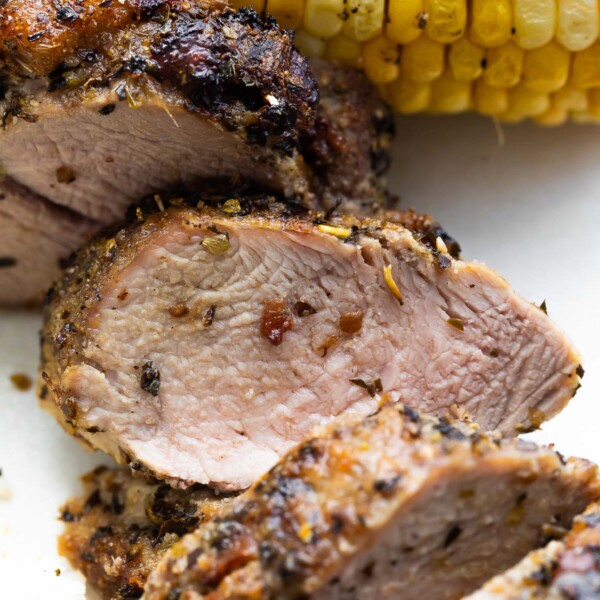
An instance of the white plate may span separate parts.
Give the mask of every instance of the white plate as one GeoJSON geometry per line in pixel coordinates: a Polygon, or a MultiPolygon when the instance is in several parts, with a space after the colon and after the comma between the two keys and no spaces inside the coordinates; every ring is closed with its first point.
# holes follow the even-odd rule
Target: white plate
{"type": "MultiPolygon", "coordinates": [[[[531,437],[544,442],[554,442],[563,453],[585,456],[600,461],[598,434],[600,411],[600,128],[573,126],[548,131],[528,125],[505,128],[505,145],[500,145],[498,132],[491,121],[470,116],[444,119],[418,118],[400,121],[391,188],[402,196],[402,205],[433,213],[462,244],[465,258],[476,258],[499,270],[521,294],[537,304],[546,298],[550,314],[569,334],[584,355],[586,371],[583,388],[566,411],[531,437]]],[[[78,476],[105,459],[85,452],[39,409],[33,394],[14,391],[8,378],[17,371],[35,375],[38,352],[37,334],[40,324],[36,314],[0,313],[0,468],[0,497],[11,496],[0,501],[0,597],[24,599],[48,598],[81,600],[84,596],[84,583],[56,553],[56,537],[62,526],[56,519],[59,504],[80,490],[78,476]]]]}

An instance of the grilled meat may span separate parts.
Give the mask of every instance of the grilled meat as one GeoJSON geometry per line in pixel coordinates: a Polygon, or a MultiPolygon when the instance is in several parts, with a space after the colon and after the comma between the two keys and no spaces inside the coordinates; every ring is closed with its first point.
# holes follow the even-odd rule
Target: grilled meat
{"type": "Polygon", "coordinates": [[[572,529],[562,541],[552,541],[545,547],[531,553],[515,567],[489,581],[485,586],[464,600],[600,600],[600,504],[594,503],[580,516],[575,518],[572,529]]]}
{"type": "Polygon", "coordinates": [[[291,36],[249,10],[234,12],[219,2],[180,3],[172,1],[110,3],[93,1],[70,3],[12,1],[0,5],[0,75],[2,79],[0,161],[7,179],[0,183],[0,193],[11,198],[27,227],[16,227],[13,218],[0,211],[0,228],[8,234],[0,239],[0,256],[6,259],[0,274],[0,304],[18,304],[39,299],[55,277],[59,260],[80,246],[93,222],[96,229],[122,219],[128,206],[146,195],[193,185],[202,179],[223,179],[225,188],[242,178],[279,191],[296,203],[327,208],[341,204],[346,211],[369,210],[387,200],[381,176],[387,164],[393,122],[387,109],[357,70],[321,62],[314,65],[319,87],[305,59],[293,48],[291,36]],[[63,221],[49,222],[39,238],[35,231],[40,197],[47,200],[44,214],[62,215],[60,206],[70,209],[69,231],[62,237],[63,221]],[[17,199],[11,192],[15,184],[22,190],[17,199]]]}
{"type": "Polygon", "coordinates": [[[216,494],[205,488],[196,486],[184,491],[171,488],[164,484],[148,482],[132,476],[128,469],[111,469],[101,467],[84,477],[84,495],[68,502],[61,510],[61,518],[66,526],[59,542],[59,550],[79,570],[85,575],[89,583],[105,597],[127,599],[141,596],[142,589],[150,572],[174,543],[184,534],[195,530],[199,524],[210,518],[214,518],[218,511],[233,499],[229,496],[216,494]]]}
{"type": "Polygon", "coordinates": [[[42,369],[49,392],[44,404],[66,428],[91,446],[177,485],[203,483],[230,490],[245,488],[318,425],[347,410],[367,415],[377,407],[379,394],[387,392],[409,404],[435,414],[468,413],[485,429],[498,428],[508,435],[536,427],[563,408],[579,386],[579,356],[542,311],[517,296],[503,279],[481,264],[462,262],[431,248],[427,242],[438,228],[413,214],[398,217],[418,233],[391,222],[340,216],[326,222],[289,214],[289,207],[264,196],[223,200],[198,195],[190,203],[212,203],[212,208],[161,205],[164,210],[147,218],[147,208],[139,208],[134,223],[100,237],[81,251],[60,278],[45,310],[42,369]]]}
{"type": "Polygon", "coordinates": [[[240,599],[377,599],[386,598],[450,600],[472,591],[487,575],[509,565],[542,540],[544,523],[568,524],[579,509],[600,493],[596,465],[571,458],[566,464],[556,452],[521,441],[502,442],[450,421],[420,416],[414,410],[389,405],[364,421],[355,416],[334,423],[319,435],[295,449],[272,470],[222,512],[176,544],[150,576],[145,588],[147,600],[181,598],[240,599]]]}

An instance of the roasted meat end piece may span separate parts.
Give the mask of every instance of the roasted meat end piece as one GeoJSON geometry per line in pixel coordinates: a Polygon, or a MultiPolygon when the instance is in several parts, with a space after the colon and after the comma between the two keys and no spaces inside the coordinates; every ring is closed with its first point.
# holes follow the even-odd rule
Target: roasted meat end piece
{"type": "Polygon", "coordinates": [[[419,415],[415,410],[390,405],[364,420],[354,416],[334,423],[315,438],[294,449],[276,467],[213,519],[179,541],[151,574],[145,589],[147,600],[178,598],[344,599],[454,600],[476,588],[487,576],[509,566],[543,541],[545,523],[568,527],[573,516],[600,493],[596,465],[574,459],[565,462],[554,450],[519,441],[500,441],[453,422],[419,415]]]}
{"type": "MultiPolygon", "coordinates": [[[[289,208],[265,197],[230,199],[210,209],[163,205],[164,211],[149,216],[139,207],[134,223],[95,239],[76,256],[47,300],[43,338],[43,378],[52,393],[44,404],[70,432],[123,463],[132,463],[176,485],[203,483],[230,490],[246,488],[315,427],[346,411],[370,414],[384,393],[436,415],[452,412],[474,419],[485,429],[497,428],[509,435],[538,426],[568,403],[579,384],[579,355],[543,312],[517,296],[503,279],[480,263],[465,263],[430,248],[422,233],[416,234],[396,223],[340,216],[327,221],[289,215],[289,208]]],[[[406,221],[419,222],[413,214],[406,221]]]]}
{"type": "Polygon", "coordinates": [[[600,504],[594,503],[581,515],[575,518],[572,528],[563,540],[550,542],[546,547],[531,553],[516,566],[505,573],[492,579],[478,591],[464,600],[600,600],[600,504]]]}
{"type": "Polygon", "coordinates": [[[226,495],[218,495],[199,485],[184,491],[171,488],[167,485],[133,477],[129,469],[100,467],[83,478],[85,491],[82,497],[70,500],[61,510],[61,517],[66,527],[60,538],[59,547],[61,554],[67,557],[73,566],[84,574],[89,584],[105,598],[126,599],[140,597],[149,574],[170,547],[185,534],[193,531],[204,521],[215,517],[221,508],[231,502],[232,498],[226,495]]]}

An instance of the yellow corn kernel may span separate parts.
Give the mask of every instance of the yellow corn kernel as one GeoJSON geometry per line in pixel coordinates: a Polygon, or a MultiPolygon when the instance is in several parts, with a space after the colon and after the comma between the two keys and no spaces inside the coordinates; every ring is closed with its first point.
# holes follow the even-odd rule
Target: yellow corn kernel
{"type": "Polygon", "coordinates": [[[427,110],[430,104],[431,98],[431,83],[418,83],[405,79],[401,77],[387,87],[390,99],[390,103],[396,111],[402,114],[414,114],[423,112],[427,110]]]}
{"type": "Polygon", "coordinates": [[[389,83],[398,78],[400,70],[399,64],[400,58],[399,50],[398,46],[389,41],[385,35],[381,35],[376,38],[368,42],[363,45],[363,61],[365,73],[370,80],[376,84],[384,84],[389,83]]]}
{"type": "Polygon", "coordinates": [[[231,0],[230,3],[234,9],[238,9],[242,7],[249,7],[253,8],[260,13],[264,10],[265,6],[265,0],[231,0]]]}
{"type": "Polygon", "coordinates": [[[391,0],[388,6],[386,30],[387,37],[393,42],[399,44],[406,44],[415,40],[421,33],[422,29],[426,24],[424,14],[423,0],[391,0]]]}
{"type": "Polygon", "coordinates": [[[451,72],[447,70],[436,80],[432,84],[432,92],[429,110],[435,113],[456,113],[463,112],[469,109],[471,105],[471,83],[467,81],[458,81],[452,76],[451,72]]]}
{"type": "Polygon", "coordinates": [[[418,83],[422,83],[431,82],[442,74],[444,67],[444,46],[441,44],[432,40],[428,36],[424,35],[419,37],[410,44],[403,46],[401,62],[403,71],[406,78],[418,83]]]}
{"type": "Polygon", "coordinates": [[[564,47],[573,52],[581,51],[590,46],[597,40],[599,32],[599,11],[598,0],[557,0],[558,5],[556,38],[564,47]]]}
{"type": "Polygon", "coordinates": [[[359,43],[349,38],[343,34],[340,34],[328,40],[325,53],[325,57],[331,60],[339,60],[345,63],[359,68],[362,64],[362,48],[359,43]]]}
{"type": "Polygon", "coordinates": [[[504,123],[510,124],[514,124],[519,123],[525,120],[526,116],[511,109],[510,109],[504,113],[500,114],[497,118],[504,123]]]}
{"type": "Polygon", "coordinates": [[[345,4],[344,0],[306,0],[304,12],[303,26],[305,31],[314,37],[327,39],[335,36],[342,30],[345,4]]]}
{"type": "Polygon", "coordinates": [[[499,46],[509,41],[511,37],[513,24],[511,0],[472,0],[470,19],[471,20],[470,37],[474,43],[488,47],[499,46]]]}
{"type": "Polygon", "coordinates": [[[563,124],[567,121],[568,117],[568,111],[552,105],[549,109],[540,115],[534,118],[534,122],[540,125],[547,126],[559,126],[563,124]]]}
{"type": "Polygon", "coordinates": [[[525,54],[523,66],[522,80],[526,88],[534,92],[544,93],[548,93],[556,91],[562,88],[567,81],[569,74],[571,55],[565,48],[553,41],[543,47],[531,50],[525,54]]]}
{"type": "Polygon", "coordinates": [[[556,5],[555,0],[513,0],[513,17],[515,32],[515,41],[522,48],[527,50],[542,46],[549,42],[553,38],[556,25],[556,5]]]}
{"type": "Polygon", "coordinates": [[[552,100],[553,104],[557,107],[562,108],[567,111],[585,111],[588,107],[588,100],[586,91],[572,87],[569,83],[567,85],[555,93],[552,100]]]}
{"type": "Polygon", "coordinates": [[[473,100],[475,108],[481,115],[498,116],[508,110],[508,93],[506,89],[496,88],[491,87],[485,84],[482,80],[478,80],[474,87],[473,100]]]}
{"type": "Polygon", "coordinates": [[[600,42],[597,41],[590,47],[574,55],[571,80],[572,85],[578,88],[587,89],[596,87],[600,87],[600,42]]]}
{"type": "Polygon", "coordinates": [[[280,26],[286,29],[298,29],[302,24],[304,10],[305,0],[267,0],[266,5],[266,12],[274,17],[278,22],[280,26]]]}
{"type": "Polygon", "coordinates": [[[591,115],[596,117],[600,117],[600,89],[592,89],[587,93],[588,99],[588,105],[587,112],[591,115]]]}
{"type": "Polygon", "coordinates": [[[550,106],[550,99],[547,94],[532,92],[523,85],[520,84],[509,90],[509,110],[526,117],[535,117],[545,112],[550,106]]]}
{"type": "Polygon", "coordinates": [[[324,39],[315,37],[303,30],[297,32],[295,39],[295,43],[299,50],[308,56],[313,57],[320,58],[324,57],[326,48],[326,42],[324,39]]]}
{"type": "Polygon", "coordinates": [[[346,35],[355,41],[362,42],[370,40],[377,36],[382,32],[385,13],[385,0],[347,0],[346,5],[346,21],[343,26],[343,30],[346,35]]]}
{"type": "Polygon", "coordinates": [[[425,0],[424,5],[427,16],[427,33],[432,40],[445,44],[454,42],[462,37],[465,31],[467,15],[467,11],[466,0],[425,0]]]}
{"type": "Polygon", "coordinates": [[[595,116],[588,111],[584,111],[580,112],[573,112],[571,115],[571,120],[578,124],[596,124],[600,122],[600,117],[595,116]]]}
{"type": "Polygon", "coordinates": [[[454,77],[457,81],[472,81],[479,78],[483,71],[483,63],[485,56],[485,50],[479,46],[475,45],[468,38],[464,37],[451,45],[449,50],[448,61],[454,77]]]}
{"type": "Polygon", "coordinates": [[[518,83],[521,77],[524,55],[524,51],[510,41],[502,46],[491,48],[486,51],[486,65],[483,77],[484,82],[491,87],[502,88],[512,87],[518,83]]]}

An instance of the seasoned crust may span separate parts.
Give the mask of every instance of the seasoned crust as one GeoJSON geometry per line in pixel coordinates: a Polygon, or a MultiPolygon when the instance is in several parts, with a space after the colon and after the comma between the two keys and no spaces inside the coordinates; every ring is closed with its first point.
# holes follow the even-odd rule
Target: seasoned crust
{"type": "Polygon", "coordinates": [[[84,494],[67,502],[61,509],[61,519],[65,524],[65,529],[59,540],[59,552],[69,560],[74,567],[82,572],[90,585],[106,598],[123,599],[139,597],[149,574],[169,548],[184,534],[192,531],[201,523],[213,517],[233,499],[226,495],[216,495],[211,491],[199,486],[182,492],[166,485],[133,477],[128,470],[99,467],[83,478],[84,494]]]}

